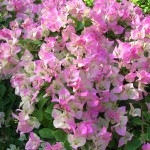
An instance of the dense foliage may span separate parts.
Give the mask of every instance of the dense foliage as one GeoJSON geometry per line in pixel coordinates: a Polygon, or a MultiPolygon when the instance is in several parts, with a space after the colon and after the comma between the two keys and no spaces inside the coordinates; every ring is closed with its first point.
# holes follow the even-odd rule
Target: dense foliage
{"type": "Polygon", "coordinates": [[[136,4],[140,7],[141,7],[144,13],[150,13],[150,0],[132,0],[132,2],[136,4]]]}
{"type": "Polygon", "coordinates": [[[16,127],[17,129],[16,123],[15,123],[13,118],[12,117],[12,112],[16,110],[19,106],[20,101],[19,97],[18,97],[14,94],[14,90],[11,86],[10,88],[10,84],[9,80],[6,80],[6,79],[0,82],[0,116],[0,148],[1,150],[5,150],[7,149],[9,145],[14,144],[18,146],[23,149],[24,148],[24,144],[19,140],[19,134],[16,133],[16,127]]]}
{"type": "MultiPolygon", "coordinates": [[[[131,1],[140,7],[141,7],[144,13],[150,13],[150,0],[131,0],[131,1]]],[[[83,0],[86,4],[88,6],[92,7],[93,6],[94,0],[83,0]]],[[[121,0],[116,0],[119,2],[121,2],[121,0]]]]}
{"type": "Polygon", "coordinates": [[[92,7],[94,2],[94,0],[83,0],[87,6],[88,6],[92,7]]]}
{"type": "Polygon", "coordinates": [[[1,77],[0,88],[0,125],[6,128],[1,128],[1,134],[0,143],[3,149],[10,145],[11,150],[17,149],[36,150],[70,150],[74,149],[91,150],[117,150],[150,150],[150,94],[150,16],[143,14],[142,10],[129,1],[124,0],[120,3],[113,0],[95,0],[92,8],[87,7],[81,0],[43,0],[42,2],[38,0],[4,0],[0,5],[1,16],[0,21],[2,25],[0,32],[0,73],[1,77]],[[15,129],[15,125],[11,117],[11,114],[17,123],[17,133],[20,133],[20,140],[18,135],[10,131],[15,129]],[[8,79],[10,79],[11,87],[8,79]]]}

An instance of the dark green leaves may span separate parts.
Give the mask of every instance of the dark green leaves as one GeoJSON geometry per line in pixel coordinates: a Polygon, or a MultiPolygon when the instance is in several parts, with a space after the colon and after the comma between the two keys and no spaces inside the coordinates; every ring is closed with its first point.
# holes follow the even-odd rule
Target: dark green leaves
{"type": "Polygon", "coordinates": [[[66,150],[72,150],[72,147],[71,147],[69,142],[67,141],[64,142],[64,148],[65,146],[66,150]]]}
{"type": "Polygon", "coordinates": [[[83,22],[82,22],[78,20],[76,20],[78,19],[73,16],[69,16],[68,18],[72,18],[70,19],[74,20],[75,24],[76,32],[79,33],[85,28],[83,27],[88,27],[92,25],[92,23],[91,19],[87,18],[84,19],[83,22]]]}
{"type": "Polygon", "coordinates": [[[4,95],[6,91],[6,88],[4,84],[0,84],[0,97],[2,98],[4,95]]]}
{"type": "Polygon", "coordinates": [[[42,109],[46,103],[49,99],[47,98],[40,98],[38,102],[38,105],[39,109],[42,109]]]}
{"type": "Polygon", "coordinates": [[[84,24],[82,22],[78,21],[76,21],[76,31],[79,31],[84,29],[84,24]]]}
{"type": "Polygon", "coordinates": [[[64,147],[68,150],[72,150],[72,149],[67,139],[67,134],[62,130],[58,130],[60,129],[53,131],[55,130],[53,130],[49,128],[44,128],[40,130],[39,133],[40,137],[44,138],[45,139],[50,139],[49,142],[51,143],[52,141],[53,144],[57,142],[61,142],[64,143],[64,147]]]}
{"type": "Polygon", "coordinates": [[[90,18],[86,18],[85,20],[84,18],[84,23],[85,27],[88,27],[92,25],[92,22],[90,18]]]}
{"type": "Polygon", "coordinates": [[[20,101],[20,97],[16,96],[13,88],[12,88],[9,80],[2,80],[4,81],[0,81],[0,112],[4,112],[5,114],[5,124],[1,126],[3,127],[1,128],[0,129],[0,148],[1,150],[5,150],[10,146],[8,145],[13,144],[15,145],[21,149],[24,149],[25,145],[25,143],[19,140],[19,134],[16,133],[17,125],[12,117],[12,112],[15,112],[16,109],[19,108],[20,101]]]}
{"type": "Polygon", "coordinates": [[[84,26],[84,23],[77,20],[78,19],[73,16],[69,16],[68,18],[72,18],[70,19],[74,20],[76,29],[76,31],[83,30],[84,26]]]}
{"type": "Polygon", "coordinates": [[[33,117],[34,116],[40,121],[44,120],[43,119],[43,111],[39,110],[36,109],[33,113],[33,117]]]}
{"type": "Polygon", "coordinates": [[[33,44],[37,46],[39,46],[43,43],[39,40],[35,40],[27,39],[20,39],[19,42],[21,44],[25,44],[23,45],[28,44],[33,44]]]}
{"type": "Polygon", "coordinates": [[[84,29],[84,27],[88,27],[92,25],[92,23],[91,19],[87,18],[85,18],[83,22],[77,21],[76,22],[76,31],[79,31],[84,29]]]}
{"type": "Polygon", "coordinates": [[[147,134],[149,141],[150,139],[150,127],[148,127],[147,130],[147,134]]]}
{"type": "Polygon", "coordinates": [[[145,112],[142,113],[144,117],[147,121],[150,121],[150,114],[149,114],[145,112]]]}
{"type": "Polygon", "coordinates": [[[62,130],[57,130],[55,131],[54,132],[54,136],[56,140],[62,142],[66,141],[67,137],[66,133],[62,130]]]}
{"type": "Polygon", "coordinates": [[[132,122],[136,124],[137,125],[143,125],[143,121],[139,118],[137,117],[133,119],[132,122]]]}
{"type": "Polygon", "coordinates": [[[47,108],[45,111],[46,113],[51,114],[54,106],[55,104],[56,103],[51,103],[47,108]]]}
{"type": "Polygon", "coordinates": [[[148,51],[145,51],[144,54],[145,57],[148,57],[149,55],[148,51]]]}
{"type": "Polygon", "coordinates": [[[142,144],[141,140],[139,139],[141,138],[135,138],[133,139],[126,144],[125,149],[126,150],[137,150],[137,148],[139,148],[142,144]]]}
{"type": "Polygon", "coordinates": [[[43,2],[40,0],[35,0],[34,3],[37,4],[41,4],[43,2]]]}
{"type": "Polygon", "coordinates": [[[39,133],[42,138],[53,138],[53,131],[48,128],[44,128],[40,130],[39,133]]]}
{"type": "Polygon", "coordinates": [[[35,51],[37,53],[39,49],[42,44],[43,43],[39,40],[24,39],[20,39],[18,45],[22,47],[22,50],[27,50],[25,49],[29,50],[33,55],[35,51]]]}
{"type": "Polygon", "coordinates": [[[150,95],[147,95],[145,98],[146,103],[147,102],[150,102],[150,95]]]}

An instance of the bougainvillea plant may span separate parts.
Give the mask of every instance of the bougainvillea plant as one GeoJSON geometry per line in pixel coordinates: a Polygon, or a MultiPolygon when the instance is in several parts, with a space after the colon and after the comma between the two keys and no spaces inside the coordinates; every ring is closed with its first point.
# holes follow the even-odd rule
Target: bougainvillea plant
{"type": "MultiPolygon", "coordinates": [[[[107,149],[111,150],[115,149],[136,150],[140,149],[145,150],[150,150],[150,98],[149,94],[150,90],[150,16],[143,14],[141,9],[130,2],[125,0],[119,3],[114,0],[95,0],[92,8],[87,7],[82,0],[25,0],[4,0],[0,5],[0,11],[5,14],[4,19],[11,20],[8,28],[2,28],[0,31],[0,70],[1,78],[10,77],[12,86],[15,90],[15,94],[21,97],[20,107],[11,115],[17,120],[18,126],[16,131],[20,133],[20,137],[26,142],[25,150],[103,150],[107,149]]],[[[0,123],[3,123],[3,115],[1,112],[0,123]]]]}

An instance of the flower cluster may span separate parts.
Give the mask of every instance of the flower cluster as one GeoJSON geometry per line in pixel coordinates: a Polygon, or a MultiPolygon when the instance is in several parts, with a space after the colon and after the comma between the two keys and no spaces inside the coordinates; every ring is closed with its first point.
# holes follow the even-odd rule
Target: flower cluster
{"type": "MultiPolygon", "coordinates": [[[[43,126],[40,118],[34,116],[38,104],[44,99],[49,99],[41,111],[45,111],[45,107],[53,106],[48,118],[52,118],[55,129],[63,130],[67,135],[68,141],[73,149],[77,149],[84,146],[89,143],[89,147],[93,150],[105,150],[112,138],[114,133],[118,134],[120,138],[118,143],[118,147],[122,146],[132,139],[133,135],[127,127],[128,119],[127,107],[123,105],[124,101],[131,100],[135,102],[142,100],[148,94],[147,87],[150,83],[150,16],[144,16],[140,8],[128,1],[124,0],[120,3],[113,0],[95,0],[93,8],[86,7],[82,0],[45,0],[41,3],[31,0],[4,0],[0,5],[10,12],[15,12],[15,19],[11,21],[9,29],[3,28],[0,32],[0,73],[3,75],[11,75],[11,84],[15,89],[15,93],[21,97],[20,107],[18,110],[18,115],[12,114],[18,121],[18,126],[17,130],[22,134],[30,132],[30,136],[25,148],[27,150],[36,150],[44,141],[34,133],[34,128],[38,129],[43,126]]],[[[51,144],[45,141],[44,150],[58,150],[65,149],[65,145],[59,142],[51,144]]],[[[131,103],[130,117],[141,116],[141,108],[134,108],[131,103]]],[[[149,144],[145,144],[142,148],[146,150],[149,144]]],[[[10,18],[9,14],[6,18],[10,18]]]]}

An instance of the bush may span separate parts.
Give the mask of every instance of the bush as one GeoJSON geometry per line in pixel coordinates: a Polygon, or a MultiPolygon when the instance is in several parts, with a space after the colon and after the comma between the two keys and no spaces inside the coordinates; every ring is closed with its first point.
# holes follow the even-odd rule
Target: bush
{"type": "MultiPolygon", "coordinates": [[[[150,121],[150,48],[150,16],[143,14],[142,10],[130,2],[125,0],[119,3],[111,0],[105,1],[95,0],[92,9],[84,4],[82,0],[74,0],[70,1],[60,0],[48,0],[38,1],[31,0],[27,1],[21,0],[4,0],[0,5],[3,16],[1,22],[6,25],[0,30],[0,72],[1,78],[8,77],[14,90],[11,88],[8,80],[1,80],[1,123],[5,123],[4,111],[10,118],[11,114],[17,122],[17,132],[20,133],[23,143],[17,142],[13,143],[7,140],[10,145],[10,149],[43,150],[48,150],[52,149],[57,150],[88,149],[96,150],[115,149],[136,150],[140,149],[144,150],[149,149],[150,143],[149,127],[150,121]],[[10,88],[12,92],[6,92],[10,88]]],[[[5,131],[3,127],[1,132],[6,133],[2,138],[9,136],[18,139],[18,135],[10,134],[11,128],[5,131]]],[[[13,122],[10,127],[15,127],[13,122]]]]}

